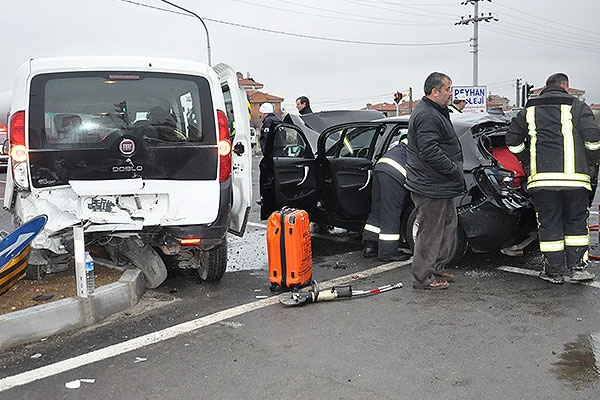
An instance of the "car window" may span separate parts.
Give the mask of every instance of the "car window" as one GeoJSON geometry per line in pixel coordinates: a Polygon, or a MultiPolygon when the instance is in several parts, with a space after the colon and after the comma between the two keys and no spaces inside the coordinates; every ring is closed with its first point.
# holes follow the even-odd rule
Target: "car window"
{"type": "Polygon", "coordinates": [[[306,142],[300,133],[291,127],[280,125],[275,128],[273,148],[273,157],[300,158],[305,158],[310,157],[310,152],[306,143],[306,142]]]}
{"type": "Polygon", "coordinates": [[[379,127],[345,127],[331,133],[328,137],[326,144],[326,156],[339,157],[367,158],[369,154],[370,146],[375,135],[377,134],[379,127]]]}

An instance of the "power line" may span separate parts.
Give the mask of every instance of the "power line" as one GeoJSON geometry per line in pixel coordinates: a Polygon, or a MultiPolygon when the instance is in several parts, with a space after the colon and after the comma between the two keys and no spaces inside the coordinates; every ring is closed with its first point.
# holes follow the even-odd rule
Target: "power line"
{"type": "MultiPolygon", "coordinates": [[[[325,37],[288,32],[264,28],[215,19],[202,16],[204,20],[216,23],[248,29],[263,32],[277,34],[294,37],[308,39],[326,41],[340,43],[365,45],[395,47],[419,47],[440,46],[467,43],[470,41],[469,40],[441,42],[415,43],[401,43],[385,42],[363,41],[325,37]]],[[[145,4],[130,0],[116,0],[123,2],[161,11],[191,17],[190,15],[179,12],[145,4]]]]}
{"type": "Polygon", "coordinates": [[[571,28],[576,30],[577,31],[581,31],[589,33],[600,36],[600,32],[582,29],[583,28],[566,24],[553,20],[549,19],[532,14],[528,13],[522,11],[505,5],[500,3],[497,3],[498,6],[512,10],[521,13],[519,14],[524,14],[537,19],[546,21],[556,25],[560,25],[562,26],[571,28]]]}
{"type": "MultiPolygon", "coordinates": [[[[319,10],[336,14],[341,14],[355,16],[363,18],[373,18],[384,21],[398,21],[395,19],[374,17],[368,17],[364,15],[356,14],[345,12],[338,10],[334,10],[326,8],[318,7],[295,3],[291,1],[283,0],[270,0],[275,1],[282,3],[293,5],[299,7],[307,8],[315,10],[319,10]]],[[[419,21],[402,21],[405,22],[410,22],[413,24],[419,24],[419,21]]],[[[345,0],[348,2],[356,3],[355,1],[345,0]]],[[[389,11],[389,9],[384,8],[383,10],[389,11]]],[[[430,16],[426,15],[426,17],[435,18],[430,16]]],[[[366,4],[358,3],[357,4],[364,5],[366,4]]],[[[378,7],[376,8],[382,9],[382,8],[378,7]]],[[[236,1],[238,0],[231,0],[236,1]]]]}
{"type": "MultiPolygon", "coordinates": [[[[534,30],[540,30],[535,27],[542,27],[548,29],[552,32],[560,32],[566,33],[572,35],[576,35],[580,36],[576,39],[581,40],[581,32],[576,32],[569,30],[562,29],[555,26],[550,26],[538,23],[532,26],[531,20],[514,15],[510,13],[504,13],[500,12],[499,15],[502,16],[529,23],[526,27],[527,31],[534,30]]],[[[557,35],[557,33],[552,34],[557,35]]]]}
{"type": "Polygon", "coordinates": [[[350,0],[337,0],[346,3],[352,3],[371,8],[399,13],[406,15],[424,16],[430,18],[445,20],[449,21],[454,19],[452,18],[445,18],[440,15],[445,15],[449,16],[454,17],[454,15],[443,13],[436,11],[425,10],[407,5],[393,3],[381,2],[379,3],[383,3],[392,4],[399,7],[403,7],[411,9],[414,9],[428,13],[434,14],[435,15],[422,14],[403,11],[397,10],[392,9],[388,7],[379,7],[372,4],[371,5],[372,1],[350,0]]]}
{"type": "Polygon", "coordinates": [[[504,35],[521,39],[535,42],[544,44],[548,46],[554,46],[585,51],[596,53],[600,53],[600,51],[594,49],[576,46],[575,44],[544,40],[513,33],[504,31],[490,27],[491,26],[486,26],[485,29],[494,32],[504,35]]]}
{"type": "Polygon", "coordinates": [[[375,17],[370,17],[362,15],[327,9],[288,2],[284,0],[271,0],[281,2],[299,7],[302,7],[315,10],[319,10],[332,13],[353,16],[361,18],[360,20],[356,19],[333,16],[307,12],[300,11],[284,8],[255,3],[243,0],[230,0],[230,1],[253,6],[298,14],[314,16],[324,18],[364,23],[368,23],[390,25],[405,25],[424,26],[421,23],[413,21],[401,21],[394,19],[375,17]]]}

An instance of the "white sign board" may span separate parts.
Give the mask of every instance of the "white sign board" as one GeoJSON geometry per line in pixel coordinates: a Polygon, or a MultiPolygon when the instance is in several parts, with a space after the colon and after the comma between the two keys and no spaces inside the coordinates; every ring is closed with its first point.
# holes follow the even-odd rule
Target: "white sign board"
{"type": "Polygon", "coordinates": [[[456,96],[460,94],[466,97],[467,104],[463,110],[462,109],[463,113],[482,113],[487,111],[486,101],[487,95],[487,86],[452,86],[452,99],[456,98],[456,96]]]}

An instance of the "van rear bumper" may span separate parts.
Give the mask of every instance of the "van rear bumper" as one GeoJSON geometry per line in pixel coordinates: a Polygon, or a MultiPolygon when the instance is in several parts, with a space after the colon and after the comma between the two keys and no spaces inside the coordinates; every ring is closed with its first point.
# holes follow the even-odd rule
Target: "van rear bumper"
{"type": "Polygon", "coordinates": [[[229,225],[231,206],[232,185],[231,177],[227,181],[220,183],[220,199],[218,213],[216,220],[209,224],[178,226],[172,226],[164,227],[161,231],[163,238],[174,241],[178,243],[180,239],[187,238],[201,238],[201,243],[197,246],[203,249],[208,249],[222,244],[225,238],[229,225]]]}

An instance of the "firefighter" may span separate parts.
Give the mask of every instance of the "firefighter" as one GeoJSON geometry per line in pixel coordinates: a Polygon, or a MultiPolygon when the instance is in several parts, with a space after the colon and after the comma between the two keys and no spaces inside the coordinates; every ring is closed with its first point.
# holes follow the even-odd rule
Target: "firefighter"
{"type": "Polygon", "coordinates": [[[467,98],[465,94],[460,92],[454,96],[452,104],[448,105],[448,110],[452,113],[462,113],[464,108],[465,108],[467,102],[467,98]]]}
{"type": "Polygon", "coordinates": [[[568,77],[561,72],[549,77],[544,88],[538,97],[528,100],[524,109],[514,118],[506,135],[506,144],[522,163],[527,175],[527,188],[537,212],[540,249],[544,257],[544,269],[538,277],[553,283],[563,283],[565,274],[573,281],[593,280],[594,274],[587,271],[589,239],[588,218],[589,192],[591,188],[590,172],[595,170],[600,159],[600,129],[590,108],[583,102],[568,94],[568,77]]]}
{"type": "Polygon", "coordinates": [[[371,195],[372,199],[371,212],[364,227],[363,236],[364,246],[363,255],[368,258],[376,256],[381,261],[401,261],[409,259],[410,255],[399,250],[401,217],[404,201],[408,192],[404,187],[406,175],[406,138],[396,145],[390,148],[377,163],[374,169],[373,182],[371,195]]]}

